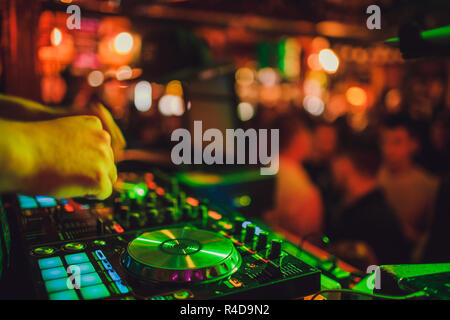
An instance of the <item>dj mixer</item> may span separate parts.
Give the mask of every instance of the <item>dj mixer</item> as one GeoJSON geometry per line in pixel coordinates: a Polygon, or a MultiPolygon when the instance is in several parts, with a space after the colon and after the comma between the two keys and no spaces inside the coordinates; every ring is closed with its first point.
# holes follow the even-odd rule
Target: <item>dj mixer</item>
{"type": "Polygon", "coordinates": [[[33,298],[56,300],[125,299],[166,300],[195,299],[294,299],[312,294],[320,290],[320,272],[282,249],[284,243],[269,230],[265,230],[237,213],[215,206],[208,201],[188,194],[182,190],[176,180],[164,174],[150,173],[122,173],[111,197],[103,201],[88,198],[56,199],[51,197],[18,195],[8,207],[12,214],[17,217],[17,232],[20,236],[31,286],[35,290],[33,298]]]}

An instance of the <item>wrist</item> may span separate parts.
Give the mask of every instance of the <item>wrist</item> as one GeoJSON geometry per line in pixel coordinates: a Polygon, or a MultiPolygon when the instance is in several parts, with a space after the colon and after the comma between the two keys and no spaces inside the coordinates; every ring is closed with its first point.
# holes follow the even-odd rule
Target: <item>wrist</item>
{"type": "Polygon", "coordinates": [[[0,182],[0,192],[20,192],[26,189],[26,180],[33,172],[36,165],[35,154],[32,141],[31,142],[33,136],[32,123],[27,123],[21,122],[0,120],[0,126],[3,137],[0,140],[0,150],[2,155],[0,159],[0,172],[2,172],[0,182]]]}

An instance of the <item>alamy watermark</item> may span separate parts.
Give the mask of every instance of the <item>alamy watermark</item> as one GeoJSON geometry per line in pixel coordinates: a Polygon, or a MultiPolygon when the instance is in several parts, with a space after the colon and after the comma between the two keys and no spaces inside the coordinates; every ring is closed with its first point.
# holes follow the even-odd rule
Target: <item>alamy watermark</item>
{"type": "Polygon", "coordinates": [[[377,289],[381,289],[381,277],[380,270],[379,266],[375,265],[371,265],[367,267],[366,272],[367,274],[371,274],[366,280],[366,282],[367,288],[373,290],[374,288],[377,289]]]}
{"type": "Polygon", "coordinates": [[[379,6],[377,5],[371,5],[367,7],[366,13],[371,15],[367,18],[366,23],[367,28],[371,30],[376,29],[381,29],[381,10],[379,6]]]}
{"type": "Polygon", "coordinates": [[[219,129],[211,128],[203,132],[202,121],[194,121],[193,153],[192,150],[192,140],[191,133],[186,129],[180,128],[173,131],[171,137],[171,141],[177,141],[171,152],[171,160],[175,165],[186,164],[192,164],[192,152],[193,154],[193,164],[200,164],[204,163],[208,165],[217,164],[221,165],[226,164],[235,164],[236,157],[236,164],[246,164],[246,158],[248,158],[248,164],[262,164],[260,171],[261,175],[273,175],[277,173],[279,168],[279,129],[262,129],[256,130],[251,128],[244,131],[243,129],[226,129],[225,136],[225,155],[224,152],[224,138],[223,133],[219,129]],[[202,147],[204,142],[211,142],[203,149],[202,147]],[[268,150],[269,145],[269,130],[270,132],[270,155],[268,150]],[[248,153],[246,150],[248,146],[248,153]]]}

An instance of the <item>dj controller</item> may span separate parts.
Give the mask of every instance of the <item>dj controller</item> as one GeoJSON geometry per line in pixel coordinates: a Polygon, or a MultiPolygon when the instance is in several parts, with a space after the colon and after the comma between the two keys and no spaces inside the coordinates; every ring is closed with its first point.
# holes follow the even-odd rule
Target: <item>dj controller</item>
{"type": "Polygon", "coordinates": [[[282,241],[274,233],[233,211],[217,207],[207,199],[195,197],[182,189],[176,180],[162,173],[121,173],[112,196],[104,201],[87,198],[55,199],[50,197],[17,195],[8,206],[10,216],[15,216],[17,233],[20,237],[28,277],[36,299],[65,300],[117,299],[173,300],[198,299],[294,299],[313,294],[320,290],[320,272],[284,250],[282,241]]]}

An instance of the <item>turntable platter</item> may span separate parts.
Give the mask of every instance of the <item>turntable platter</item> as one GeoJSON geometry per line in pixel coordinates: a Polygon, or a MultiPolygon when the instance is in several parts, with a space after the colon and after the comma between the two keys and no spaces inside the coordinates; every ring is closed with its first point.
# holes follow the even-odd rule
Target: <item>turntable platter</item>
{"type": "Polygon", "coordinates": [[[203,283],[215,281],[228,277],[238,269],[241,263],[241,257],[230,240],[213,232],[189,228],[175,228],[173,229],[166,229],[145,233],[130,242],[126,251],[122,257],[122,264],[126,270],[139,279],[145,281],[157,282],[196,283],[203,283]]]}

